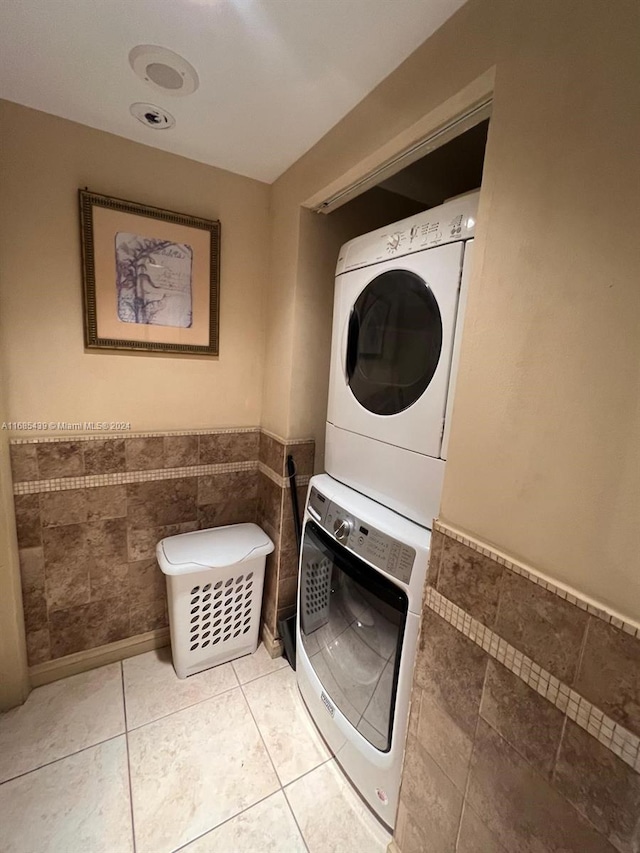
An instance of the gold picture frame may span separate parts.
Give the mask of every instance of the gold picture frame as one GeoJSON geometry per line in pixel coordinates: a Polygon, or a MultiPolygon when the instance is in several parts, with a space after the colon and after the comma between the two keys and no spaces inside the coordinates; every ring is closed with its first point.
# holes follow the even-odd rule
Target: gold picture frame
{"type": "Polygon", "coordinates": [[[180,354],[219,355],[219,303],[220,223],[80,189],[79,194],[84,304],[85,346],[91,349],[129,350],[180,354]]]}

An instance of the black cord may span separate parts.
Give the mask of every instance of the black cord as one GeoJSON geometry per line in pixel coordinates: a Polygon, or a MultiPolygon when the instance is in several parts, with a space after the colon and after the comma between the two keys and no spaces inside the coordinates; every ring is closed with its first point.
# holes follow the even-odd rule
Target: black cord
{"type": "Polygon", "coordinates": [[[291,495],[291,501],[298,557],[300,555],[301,543],[301,523],[299,511],[298,499],[296,483],[296,467],[292,455],[288,455],[286,462],[291,495]]]}

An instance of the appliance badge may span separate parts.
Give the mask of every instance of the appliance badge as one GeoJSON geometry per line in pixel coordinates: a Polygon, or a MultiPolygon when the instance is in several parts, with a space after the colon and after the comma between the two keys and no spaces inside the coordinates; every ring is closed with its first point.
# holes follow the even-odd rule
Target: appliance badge
{"type": "Polygon", "coordinates": [[[381,803],[385,805],[388,805],[389,801],[388,797],[385,791],[379,788],[376,788],[376,794],[381,803]]]}
{"type": "Polygon", "coordinates": [[[335,713],[335,708],[326,695],[323,690],[321,693],[321,699],[326,708],[333,719],[335,713]]]}

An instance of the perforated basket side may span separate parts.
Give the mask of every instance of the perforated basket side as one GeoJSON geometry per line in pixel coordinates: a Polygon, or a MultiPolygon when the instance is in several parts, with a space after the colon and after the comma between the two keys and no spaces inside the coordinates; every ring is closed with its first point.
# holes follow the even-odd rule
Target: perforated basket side
{"type": "Polygon", "coordinates": [[[264,577],[265,557],[233,566],[211,569],[195,573],[167,577],[172,650],[174,665],[178,676],[183,677],[251,652],[257,648],[264,577]]]}
{"type": "Polygon", "coordinates": [[[253,571],[245,575],[241,573],[213,583],[209,582],[203,585],[197,584],[190,589],[190,600],[183,605],[188,612],[185,616],[189,622],[189,650],[193,651],[229,642],[250,631],[252,612],[255,596],[253,590],[253,571]]]}

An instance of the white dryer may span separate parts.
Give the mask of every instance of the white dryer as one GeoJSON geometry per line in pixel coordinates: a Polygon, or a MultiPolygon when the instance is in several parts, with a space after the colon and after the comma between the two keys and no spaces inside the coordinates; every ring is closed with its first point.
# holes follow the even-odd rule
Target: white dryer
{"type": "Polygon", "coordinates": [[[453,399],[453,365],[455,333],[461,326],[479,193],[475,192],[353,240],[343,246],[337,263],[327,424],[325,469],[331,476],[428,528],[439,509],[448,434],[445,428],[453,399]]]}

